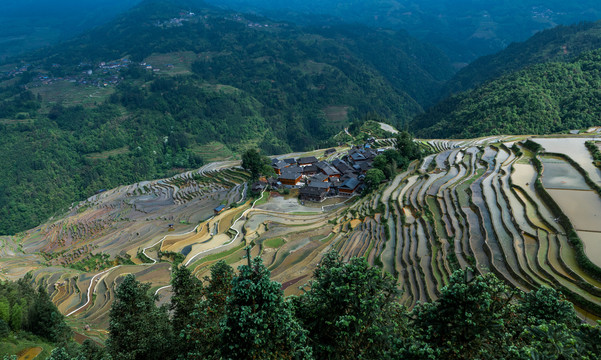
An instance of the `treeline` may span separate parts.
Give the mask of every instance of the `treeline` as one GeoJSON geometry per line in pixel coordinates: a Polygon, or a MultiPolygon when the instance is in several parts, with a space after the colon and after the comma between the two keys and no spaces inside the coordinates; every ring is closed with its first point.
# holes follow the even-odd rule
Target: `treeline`
{"type": "Polygon", "coordinates": [[[601,50],[582,54],[578,59],[568,63],[549,63],[537,65],[516,73],[502,77],[471,91],[453,96],[433,107],[423,114],[416,117],[413,126],[418,136],[437,138],[453,137],[460,138],[504,134],[547,134],[560,132],[572,129],[580,129],[599,124],[598,120],[601,115],[601,94],[599,88],[601,81],[601,50]]]}
{"type": "Polygon", "coordinates": [[[446,96],[471,89],[486,82],[510,73],[521,70],[531,65],[549,62],[560,62],[573,60],[584,52],[590,51],[601,48],[601,21],[594,22],[582,22],[571,25],[560,25],[553,28],[538,32],[524,42],[512,43],[504,49],[495,54],[480,57],[458,72],[443,86],[442,95],[446,96]]]}
{"type": "Polygon", "coordinates": [[[0,89],[0,166],[5,170],[0,175],[0,234],[13,234],[33,227],[102,189],[170,175],[203,165],[202,146],[217,140],[238,154],[251,146],[257,146],[265,154],[285,153],[335,145],[331,137],[340,132],[349,121],[368,113],[378,113],[399,127],[422,109],[414,98],[430,99],[451,72],[440,57],[432,56],[436,51],[401,33],[396,34],[363,28],[340,26],[330,29],[309,29],[252,16],[227,12],[196,2],[168,2],[146,1],[114,21],[65,44],[39,51],[28,58],[34,68],[41,66],[50,77],[80,74],[83,69],[95,69],[99,62],[127,57],[139,62],[151,54],[190,51],[197,55],[189,74],[177,76],[158,75],[134,63],[121,72],[121,84],[107,100],[90,107],[51,103],[25,89],[36,76],[34,71],[25,72],[15,85],[0,89]],[[196,15],[181,26],[169,27],[156,25],[179,15],[182,9],[195,11],[196,15]],[[247,26],[247,21],[267,23],[269,28],[259,29],[247,26]]]}
{"type": "Polygon", "coordinates": [[[5,339],[16,339],[31,334],[38,336],[44,340],[62,346],[69,346],[73,331],[65,324],[63,316],[52,302],[46,290],[40,286],[36,291],[31,285],[32,277],[30,273],[15,282],[5,281],[0,281],[0,343],[5,339]]]}
{"type": "Polygon", "coordinates": [[[312,282],[305,287],[302,295],[284,298],[280,284],[269,279],[269,273],[260,258],[250,259],[247,265],[240,266],[237,273],[222,261],[212,267],[211,276],[199,281],[186,267],[175,268],[172,281],[173,294],[170,304],[159,307],[155,305],[156,296],[149,294],[150,284],[140,284],[133,275],[127,275],[116,291],[116,298],[110,312],[109,338],[104,349],[96,349],[93,357],[60,348],[56,349],[50,359],[125,359],[454,359],[597,359],[601,354],[601,328],[581,322],[570,303],[556,290],[546,287],[527,293],[510,288],[493,274],[477,275],[469,269],[456,271],[441,290],[440,299],[431,303],[418,303],[411,312],[399,304],[400,293],[393,278],[379,269],[370,267],[364,258],[354,258],[345,263],[334,251],[324,256],[314,273],[312,282]]]}
{"type": "Polygon", "coordinates": [[[373,168],[368,170],[365,176],[366,194],[376,189],[383,180],[392,180],[399,170],[405,170],[411,161],[418,159],[422,159],[425,154],[425,149],[421,148],[414,140],[412,135],[406,131],[402,131],[395,136],[396,142],[396,148],[386,150],[381,154],[375,157],[372,164],[373,168]]]}

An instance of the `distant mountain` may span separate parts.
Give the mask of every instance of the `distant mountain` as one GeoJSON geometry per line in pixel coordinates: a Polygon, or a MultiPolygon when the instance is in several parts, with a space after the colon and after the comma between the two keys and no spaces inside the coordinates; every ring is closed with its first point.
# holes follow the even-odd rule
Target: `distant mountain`
{"type": "Polygon", "coordinates": [[[459,71],[443,88],[443,95],[464,91],[490,80],[534,64],[555,61],[568,61],[574,59],[583,52],[601,48],[601,21],[595,22],[585,22],[567,26],[560,26],[539,32],[526,41],[512,44],[505,49],[496,54],[482,57],[459,71]]]}
{"type": "Polygon", "coordinates": [[[265,153],[279,153],[333,144],[331,138],[355,119],[378,113],[400,129],[431,100],[452,73],[449,63],[441,52],[412,38],[403,32],[380,31],[357,25],[306,28],[261,17],[221,10],[197,1],[161,1],[147,0],[116,19],[68,42],[27,55],[18,63],[4,66],[0,87],[0,166],[5,170],[0,175],[0,233],[12,233],[38,224],[67,206],[102,189],[168,175],[189,168],[199,167],[204,161],[230,157],[250,146],[257,146],[265,153]]]}
{"type": "Polygon", "coordinates": [[[571,62],[554,62],[535,65],[518,72],[503,76],[472,90],[452,96],[431,108],[424,114],[417,116],[412,124],[419,137],[442,138],[446,137],[463,138],[486,135],[505,134],[546,134],[560,132],[572,129],[580,129],[599,124],[601,116],[601,49],[586,53],[571,62]]]}
{"type": "Polygon", "coordinates": [[[0,61],[6,58],[13,57],[38,48],[55,44],[73,37],[83,32],[108,21],[140,2],[140,0],[106,0],[102,1],[90,0],[62,0],[58,1],[42,0],[3,0],[0,13],[0,61]]]}
{"type": "Polygon", "coordinates": [[[464,65],[481,56],[498,52],[514,41],[523,41],[539,31],[563,24],[570,24],[582,21],[594,21],[601,18],[601,3],[596,0],[566,1],[562,0],[523,0],[519,1],[469,0],[349,0],[345,1],[299,0],[278,1],[268,0],[206,0],[218,6],[225,6],[243,11],[254,11],[271,17],[301,21],[307,18],[304,14],[318,14],[323,15],[322,21],[333,22],[337,19],[365,24],[370,26],[406,30],[411,34],[440,48],[459,66],[464,65]]]}

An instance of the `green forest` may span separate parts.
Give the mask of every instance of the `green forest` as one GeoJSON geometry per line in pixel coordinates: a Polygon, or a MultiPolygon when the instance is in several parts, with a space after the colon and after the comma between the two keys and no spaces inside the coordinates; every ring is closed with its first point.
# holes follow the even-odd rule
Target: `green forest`
{"type": "Polygon", "coordinates": [[[601,21],[594,22],[582,22],[571,25],[560,25],[553,28],[536,33],[526,41],[511,44],[501,51],[495,54],[480,57],[459,71],[444,85],[442,93],[443,96],[468,90],[506,74],[521,70],[526,67],[536,64],[551,62],[561,62],[573,60],[578,57],[581,53],[601,48],[601,21]]]}
{"type": "MultiPolygon", "coordinates": [[[[170,2],[146,1],[112,22],[91,31],[72,41],[27,55],[32,69],[16,77],[0,79],[0,165],[4,170],[0,176],[0,234],[12,234],[31,228],[64,211],[73,203],[84,199],[103,189],[166,176],[204,164],[201,148],[218,142],[236,155],[250,147],[258,147],[266,155],[335,145],[333,137],[353,120],[370,113],[380,114],[393,124],[402,127],[429,102],[453,71],[441,52],[410,37],[406,33],[382,31],[351,25],[323,28],[303,28],[287,23],[276,23],[263,18],[223,11],[195,2],[170,2]],[[39,77],[70,78],[84,72],[96,72],[98,64],[125,57],[133,61],[118,73],[121,82],[108,95],[92,103],[78,104],[53,100],[41,94],[39,77]],[[183,73],[170,75],[147,70],[138,64],[152,54],[184,52],[193,52],[195,59],[183,73]],[[197,13],[180,26],[160,25],[181,14],[182,6],[197,13]],[[270,26],[261,28],[247,26],[259,22],[270,26]]],[[[73,84],[73,92],[85,94],[89,86],[73,84]]]]}
{"type": "MultiPolygon", "coordinates": [[[[173,295],[169,304],[157,307],[154,296],[149,293],[150,285],[138,282],[133,275],[126,275],[116,291],[116,298],[110,311],[109,337],[105,347],[101,348],[88,341],[82,346],[60,341],[47,359],[55,360],[144,359],[438,359],[597,359],[601,354],[601,326],[582,323],[577,316],[572,305],[556,290],[546,287],[527,293],[510,288],[493,274],[476,275],[470,269],[458,270],[453,274],[435,302],[418,304],[411,312],[396,302],[400,294],[392,276],[368,265],[364,258],[355,258],[345,261],[335,251],[326,254],[314,272],[312,282],[304,287],[302,295],[284,298],[280,283],[270,280],[270,274],[259,257],[251,259],[236,272],[222,260],[211,268],[211,276],[199,281],[186,267],[175,268],[172,279],[173,295]]],[[[4,288],[24,287],[25,279],[13,284],[3,284],[4,288]]],[[[9,302],[9,313],[14,310],[17,299],[9,302]]],[[[0,296],[0,312],[5,307],[0,296]]],[[[17,330],[4,330],[6,336],[17,330]]]]}
{"type": "Polygon", "coordinates": [[[473,90],[450,97],[431,108],[425,113],[416,117],[412,125],[418,136],[436,138],[469,138],[487,135],[510,134],[547,134],[563,132],[573,129],[582,129],[597,124],[601,114],[601,95],[600,91],[601,79],[601,50],[584,53],[573,61],[566,63],[552,62],[533,66],[521,71],[499,78],[473,90]]]}

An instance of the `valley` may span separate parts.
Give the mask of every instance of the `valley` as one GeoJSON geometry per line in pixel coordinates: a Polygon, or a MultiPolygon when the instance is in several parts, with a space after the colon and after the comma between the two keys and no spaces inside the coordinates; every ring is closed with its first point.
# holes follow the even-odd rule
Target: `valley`
{"type": "MultiPolygon", "coordinates": [[[[116,288],[125,274],[133,273],[140,281],[150,282],[161,303],[169,302],[172,267],[180,263],[190,268],[197,277],[208,275],[209,267],[221,259],[234,267],[244,263],[244,247],[250,245],[252,256],[261,256],[286,295],[300,294],[299,286],[307,283],[324,253],[334,248],[346,259],[358,256],[394,275],[403,291],[400,301],[408,307],[435,300],[455,269],[471,267],[482,273],[492,272],[516,289],[529,290],[545,285],[560,289],[586,319],[593,321],[601,315],[601,272],[600,268],[601,234],[597,219],[601,214],[601,198],[598,192],[601,177],[584,143],[593,136],[566,137],[495,136],[468,140],[415,140],[432,154],[412,164],[368,196],[334,197],[320,203],[297,200],[298,189],[265,191],[251,198],[247,174],[237,161],[221,161],[166,179],[138,183],[101,192],[74,206],[69,213],[16,236],[2,238],[1,278],[14,280],[31,271],[35,283],[45,285],[55,303],[78,333],[99,341],[105,340],[108,314],[116,288]]],[[[283,155],[278,157],[309,155],[322,159],[343,156],[351,148],[338,146],[335,154],[318,151],[283,155]]]]}

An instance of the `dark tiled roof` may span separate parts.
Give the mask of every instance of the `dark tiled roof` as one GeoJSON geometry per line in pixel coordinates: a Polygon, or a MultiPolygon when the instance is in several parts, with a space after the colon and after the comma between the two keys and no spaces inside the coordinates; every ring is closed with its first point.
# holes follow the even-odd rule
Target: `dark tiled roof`
{"type": "Polygon", "coordinates": [[[301,197],[304,196],[314,196],[323,197],[327,193],[327,189],[308,186],[300,189],[299,194],[301,197]]]}
{"type": "Polygon", "coordinates": [[[359,184],[359,182],[356,178],[352,178],[350,179],[345,181],[339,188],[345,188],[343,189],[353,190],[357,188],[359,184]]]}
{"type": "Polygon", "coordinates": [[[293,158],[290,158],[282,160],[288,164],[296,164],[296,160],[293,158]]]}
{"type": "Polygon", "coordinates": [[[309,179],[311,183],[314,182],[323,182],[328,179],[328,176],[324,174],[320,173],[319,173],[309,179]]]}
{"type": "Polygon", "coordinates": [[[351,179],[355,179],[357,178],[356,174],[352,173],[348,173],[344,175],[340,178],[340,181],[345,182],[347,180],[351,179]]]}
{"type": "Polygon", "coordinates": [[[311,187],[323,189],[329,189],[331,186],[332,185],[328,182],[322,182],[314,181],[316,182],[311,182],[309,186],[307,187],[311,187]]]}
{"type": "Polygon", "coordinates": [[[352,168],[345,162],[341,160],[337,159],[332,162],[332,165],[336,168],[342,173],[344,173],[348,171],[352,171],[352,168]]]}
{"type": "MultiPolygon", "coordinates": [[[[294,180],[299,179],[297,178],[301,177],[301,172],[299,171],[282,171],[282,173],[279,178],[281,179],[294,180]]],[[[287,170],[287,168],[284,169],[287,170]]]]}
{"type": "Polygon", "coordinates": [[[361,161],[366,160],[366,157],[362,154],[358,152],[354,152],[354,153],[350,155],[350,158],[355,161],[361,161]]]}
{"type": "Polygon", "coordinates": [[[323,168],[322,167],[322,172],[329,176],[340,175],[340,173],[337,169],[329,165],[323,168]]]}
{"type": "Polygon", "coordinates": [[[313,164],[306,166],[302,168],[302,170],[303,174],[314,173],[316,173],[318,170],[318,168],[313,164]]]}
{"type": "Polygon", "coordinates": [[[315,163],[318,161],[316,157],[314,156],[309,156],[311,157],[307,157],[299,158],[298,161],[299,164],[310,164],[315,163]]]}
{"type": "Polygon", "coordinates": [[[272,167],[279,169],[282,169],[289,165],[289,164],[283,161],[279,161],[275,163],[272,163],[272,167]]]}

